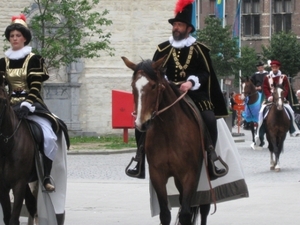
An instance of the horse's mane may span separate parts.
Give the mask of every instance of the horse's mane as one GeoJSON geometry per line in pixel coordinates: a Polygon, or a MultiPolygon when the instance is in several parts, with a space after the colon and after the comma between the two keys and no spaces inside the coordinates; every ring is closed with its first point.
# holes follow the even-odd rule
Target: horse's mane
{"type": "Polygon", "coordinates": [[[132,79],[134,79],[136,74],[139,70],[143,70],[149,77],[151,79],[155,81],[159,80],[158,79],[157,73],[156,72],[152,67],[152,65],[153,61],[149,59],[145,60],[144,60],[137,64],[135,71],[134,71],[132,79]]]}

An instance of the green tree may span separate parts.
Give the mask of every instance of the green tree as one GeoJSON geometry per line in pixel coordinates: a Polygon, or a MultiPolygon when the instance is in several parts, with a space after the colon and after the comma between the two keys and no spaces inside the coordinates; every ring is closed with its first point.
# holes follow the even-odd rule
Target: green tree
{"type": "Polygon", "coordinates": [[[265,61],[270,60],[276,60],[280,61],[282,66],[281,66],[280,70],[286,74],[292,77],[297,76],[295,75],[299,72],[300,60],[300,45],[297,39],[297,36],[292,32],[279,32],[281,33],[273,34],[268,46],[262,46],[262,51],[263,57],[265,61]]]}
{"type": "MultiPolygon", "coordinates": [[[[259,59],[256,52],[255,53],[255,49],[248,46],[243,46],[241,49],[241,57],[236,60],[236,69],[241,69],[241,76],[244,77],[248,76],[249,78],[255,71],[256,73],[256,66],[255,66],[258,62],[259,59]]],[[[235,75],[235,81],[238,81],[239,79],[239,74],[236,70],[235,75]]]]}
{"type": "Polygon", "coordinates": [[[236,39],[232,38],[231,28],[230,26],[222,27],[220,19],[211,17],[206,17],[205,22],[206,26],[202,29],[196,31],[196,39],[200,42],[205,44],[211,49],[210,53],[213,65],[216,73],[218,77],[227,77],[233,75],[234,71],[234,67],[236,66],[235,61],[238,56],[239,50],[236,39]]]}
{"type": "Polygon", "coordinates": [[[113,22],[104,17],[109,13],[105,8],[102,12],[93,11],[100,0],[34,0],[34,3],[29,7],[24,10],[24,12],[30,19],[28,24],[33,34],[32,44],[34,52],[43,56],[46,58],[46,63],[48,68],[58,68],[62,66],[68,66],[70,63],[75,62],[80,58],[89,58],[100,57],[100,51],[103,51],[112,56],[114,49],[109,46],[110,42],[111,33],[105,31],[101,28],[104,26],[110,26],[113,22]]]}

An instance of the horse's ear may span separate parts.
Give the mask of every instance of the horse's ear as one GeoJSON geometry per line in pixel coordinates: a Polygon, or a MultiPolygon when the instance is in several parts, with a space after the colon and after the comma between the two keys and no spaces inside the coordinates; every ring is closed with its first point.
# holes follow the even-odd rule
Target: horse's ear
{"type": "Polygon", "coordinates": [[[165,56],[159,59],[155,62],[152,64],[152,68],[155,70],[160,69],[167,56],[166,54],[165,56]]]}
{"type": "Polygon", "coordinates": [[[126,58],[126,57],[123,56],[121,57],[124,62],[126,66],[134,71],[135,71],[136,67],[136,64],[135,64],[126,58]]]}

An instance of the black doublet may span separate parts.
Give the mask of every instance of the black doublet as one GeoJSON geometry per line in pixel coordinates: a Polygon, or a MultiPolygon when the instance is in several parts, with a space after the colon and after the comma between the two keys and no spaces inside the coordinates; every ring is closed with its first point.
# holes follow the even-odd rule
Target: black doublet
{"type": "Polygon", "coordinates": [[[200,104],[200,111],[210,110],[214,111],[216,116],[221,117],[228,116],[227,108],[215,73],[213,69],[209,54],[209,49],[201,43],[196,42],[189,47],[185,47],[180,49],[176,49],[170,45],[169,40],[160,44],[157,49],[152,60],[156,61],[166,55],[167,55],[166,61],[164,62],[163,66],[166,70],[165,74],[168,78],[169,81],[177,82],[186,81],[189,76],[192,75],[197,76],[201,85],[198,90],[192,90],[188,91],[188,94],[191,98],[199,107],[200,104]],[[185,65],[190,54],[190,48],[193,47],[191,58],[186,69],[184,68],[185,76],[181,76],[180,74],[182,71],[175,62],[173,54],[175,50],[179,63],[183,66],[185,65]]]}

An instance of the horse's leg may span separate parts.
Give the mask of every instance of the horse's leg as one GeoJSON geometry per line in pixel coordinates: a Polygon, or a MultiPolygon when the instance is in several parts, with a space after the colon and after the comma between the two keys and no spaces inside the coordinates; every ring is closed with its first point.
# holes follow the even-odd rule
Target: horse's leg
{"type": "Polygon", "coordinates": [[[250,128],[252,135],[252,142],[251,147],[254,151],[255,149],[255,133],[254,126],[254,122],[250,122],[250,128]]]}
{"type": "Polygon", "coordinates": [[[283,148],[284,138],[279,138],[278,142],[277,151],[275,153],[275,171],[278,172],[281,170],[280,165],[279,159],[281,152],[283,148]]]}
{"type": "Polygon", "coordinates": [[[36,201],[37,195],[37,185],[36,183],[38,182],[34,182],[27,185],[26,189],[25,198],[25,203],[28,211],[30,215],[28,218],[28,225],[33,225],[37,210],[37,199],[36,201]]]}
{"type": "Polygon", "coordinates": [[[274,170],[275,168],[275,162],[273,156],[273,152],[270,151],[270,170],[274,170]]]}
{"type": "Polygon", "coordinates": [[[168,207],[168,202],[167,195],[166,184],[168,179],[167,176],[164,176],[161,171],[159,171],[150,167],[149,168],[150,179],[154,188],[156,192],[160,208],[160,217],[161,225],[170,225],[171,219],[171,215],[170,211],[168,207]]]}
{"type": "MultiPolygon", "coordinates": [[[[11,206],[9,193],[9,189],[2,187],[1,187],[0,192],[0,205],[1,203],[4,218],[3,219],[5,225],[9,225],[9,223],[11,216],[11,206]]],[[[0,185],[2,186],[2,184],[0,185]]],[[[0,219],[2,219],[1,217],[0,219]]]]}
{"type": "Polygon", "coordinates": [[[206,225],[207,223],[207,217],[209,213],[211,205],[210,204],[206,204],[204,205],[200,205],[201,222],[201,225],[206,225]]]}
{"type": "Polygon", "coordinates": [[[19,219],[25,195],[27,182],[24,180],[20,180],[16,186],[14,187],[13,188],[14,200],[12,212],[10,222],[9,224],[12,225],[18,225],[20,224],[19,219]]]}
{"type": "Polygon", "coordinates": [[[185,185],[184,185],[182,193],[182,201],[181,210],[179,216],[179,221],[181,225],[190,225],[191,223],[192,214],[191,209],[191,202],[193,195],[196,191],[198,183],[199,173],[194,171],[192,171],[190,170],[185,177],[182,178],[182,183],[183,181],[185,185]]]}

